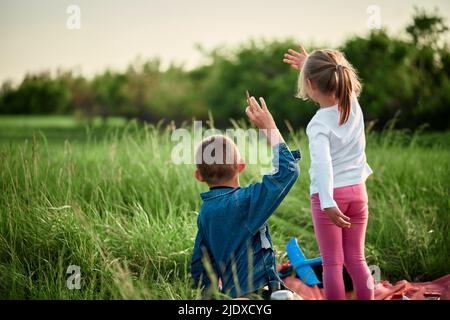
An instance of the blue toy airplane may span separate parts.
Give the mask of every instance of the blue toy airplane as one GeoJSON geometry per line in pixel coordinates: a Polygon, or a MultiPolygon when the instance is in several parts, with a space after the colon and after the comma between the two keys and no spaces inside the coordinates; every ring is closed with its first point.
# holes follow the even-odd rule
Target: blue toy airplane
{"type": "Polygon", "coordinates": [[[291,263],[293,270],[295,270],[297,277],[301,279],[306,285],[310,286],[317,285],[321,284],[314,272],[312,267],[322,264],[322,259],[321,257],[310,259],[306,259],[306,258],[299,246],[296,238],[293,238],[287,243],[286,248],[287,254],[291,263]]]}

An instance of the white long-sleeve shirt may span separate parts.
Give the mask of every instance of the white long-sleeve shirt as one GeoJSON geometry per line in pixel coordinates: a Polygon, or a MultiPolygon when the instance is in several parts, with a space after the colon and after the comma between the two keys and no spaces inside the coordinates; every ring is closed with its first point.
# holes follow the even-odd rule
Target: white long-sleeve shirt
{"type": "Polygon", "coordinates": [[[333,188],[348,186],[364,182],[372,172],[366,161],[365,148],[365,143],[364,121],[362,111],[357,99],[354,97],[352,100],[351,111],[347,122],[339,127],[339,113],[337,105],[319,109],[309,123],[306,130],[309,140],[310,156],[311,160],[310,175],[311,182],[310,189],[311,194],[318,193],[322,210],[326,208],[338,207],[333,197],[333,188]]]}

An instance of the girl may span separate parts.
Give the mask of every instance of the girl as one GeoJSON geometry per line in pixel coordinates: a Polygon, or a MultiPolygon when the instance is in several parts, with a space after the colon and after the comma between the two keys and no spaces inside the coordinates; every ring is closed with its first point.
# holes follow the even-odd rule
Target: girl
{"type": "Polygon", "coordinates": [[[318,50],[308,55],[302,46],[300,52],[289,49],[283,61],[300,71],[298,83],[299,97],[308,98],[318,103],[320,107],[307,126],[311,161],[310,175],[311,181],[310,189],[312,214],[315,233],[323,261],[323,279],[326,299],[346,299],[343,278],[344,263],[351,277],[358,299],[374,299],[373,279],[366,263],[364,252],[365,233],[368,219],[368,201],[365,180],[372,172],[366,161],[365,150],[365,139],[363,115],[357,99],[362,87],[354,69],[340,52],[332,50],[318,50]]]}

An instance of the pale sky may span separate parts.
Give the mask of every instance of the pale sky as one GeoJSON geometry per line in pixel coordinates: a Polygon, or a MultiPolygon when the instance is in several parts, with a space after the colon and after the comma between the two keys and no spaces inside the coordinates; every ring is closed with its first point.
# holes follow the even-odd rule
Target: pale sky
{"type": "Polygon", "coordinates": [[[450,25],[450,0],[401,0],[397,1],[379,0],[316,1],[286,0],[146,0],[4,0],[0,0],[0,83],[8,79],[19,82],[26,73],[47,70],[55,71],[59,67],[65,69],[76,69],[89,77],[109,67],[121,71],[138,56],[142,58],[160,57],[166,66],[171,60],[192,67],[201,62],[201,56],[195,48],[196,43],[208,49],[221,45],[235,45],[250,38],[258,39],[263,38],[270,39],[291,37],[300,41],[332,45],[337,45],[351,35],[365,35],[368,31],[367,23],[368,15],[366,11],[370,5],[377,5],[381,11],[381,24],[390,31],[398,34],[410,20],[414,6],[430,9],[437,8],[450,25]],[[79,5],[81,12],[81,30],[70,30],[65,26],[69,15],[66,11],[70,4],[79,5]]]}

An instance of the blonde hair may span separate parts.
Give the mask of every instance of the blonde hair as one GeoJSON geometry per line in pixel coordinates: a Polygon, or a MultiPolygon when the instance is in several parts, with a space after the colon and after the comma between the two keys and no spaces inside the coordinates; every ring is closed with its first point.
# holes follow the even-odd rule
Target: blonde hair
{"type": "Polygon", "coordinates": [[[317,50],[308,55],[299,76],[298,85],[298,97],[305,99],[309,98],[306,91],[308,84],[307,79],[314,83],[319,91],[325,94],[334,94],[338,101],[338,107],[340,114],[339,125],[344,125],[347,121],[350,113],[352,93],[359,97],[361,90],[361,84],[356,72],[352,65],[348,62],[342,53],[338,51],[329,49],[317,50]]]}

